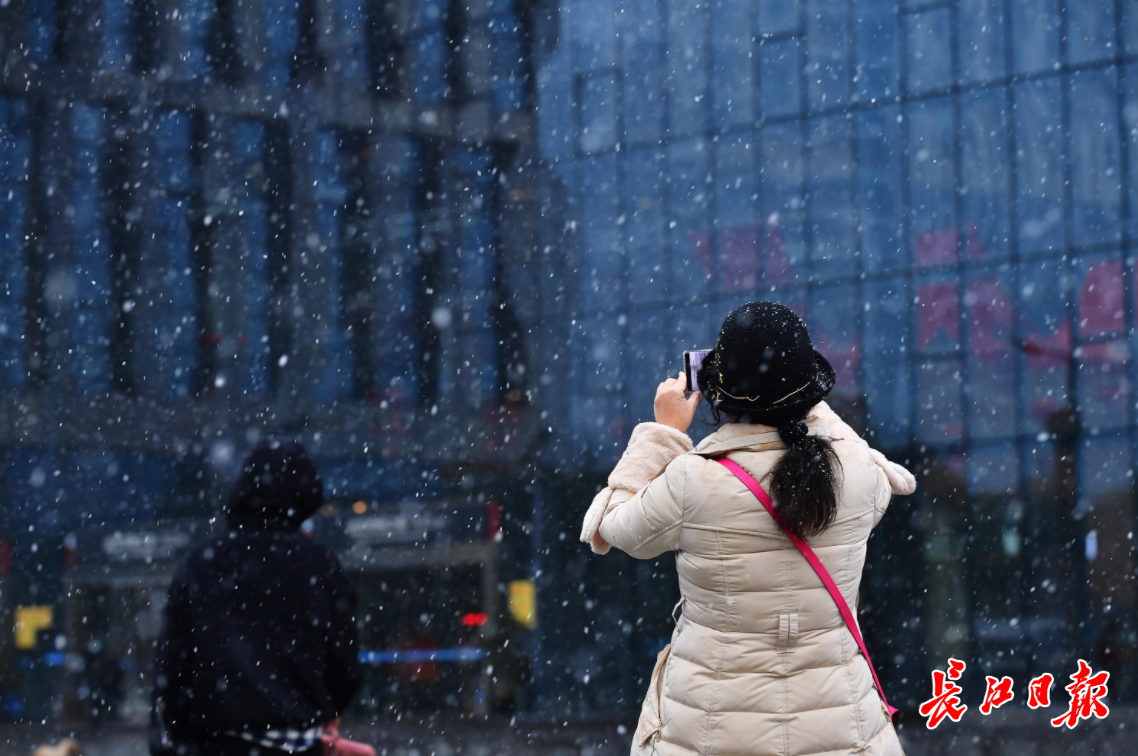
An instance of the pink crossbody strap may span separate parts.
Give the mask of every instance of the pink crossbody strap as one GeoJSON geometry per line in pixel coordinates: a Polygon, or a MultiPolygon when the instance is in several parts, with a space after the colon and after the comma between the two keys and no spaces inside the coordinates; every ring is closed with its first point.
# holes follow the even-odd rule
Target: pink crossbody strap
{"type": "Polygon", "coordinates": [[[735,475],[751,491],[810,564],[824,584],[838,608],[849,630],[866,660],[882,700],[892,719],[896,716],[898,710],[889,705],[853,614],[841,593],[825,567],[805,540],[790,532],[779,520],[771,498],[752,476],[731,460],[723,458],[717,461],[735,475]]]}

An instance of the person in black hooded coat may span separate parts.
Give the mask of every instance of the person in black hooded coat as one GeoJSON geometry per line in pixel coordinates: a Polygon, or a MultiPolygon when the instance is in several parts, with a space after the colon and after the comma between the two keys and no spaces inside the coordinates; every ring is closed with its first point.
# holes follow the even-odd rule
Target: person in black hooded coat
{"type": "Polygon", "coordinates": [[[230,497],[225,530],[192,547],[171,584],[157,657],[150,745],[152,755],[247,756],[280,752],[319,754],[318,729],[343,714],[360,685],[355,612],[355,593],[335,554],[300,534],[299,526],[322,506],[323,485],[315,466],[298,443],[268,439],[258,444],[244,462],[230,497]]]}

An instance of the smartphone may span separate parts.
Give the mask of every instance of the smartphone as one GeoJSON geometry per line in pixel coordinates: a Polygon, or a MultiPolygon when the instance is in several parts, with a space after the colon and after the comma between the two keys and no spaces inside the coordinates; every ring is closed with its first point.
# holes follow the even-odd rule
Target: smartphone
{"type": "Polygon", "coordinates": [[[698,384],[697,372],[701,363],[712,350],[701,350],[685,351],[683,354],[684,370],[686,378],[686,386],[685,391],[689,392],[701,390],[698,384]]]}

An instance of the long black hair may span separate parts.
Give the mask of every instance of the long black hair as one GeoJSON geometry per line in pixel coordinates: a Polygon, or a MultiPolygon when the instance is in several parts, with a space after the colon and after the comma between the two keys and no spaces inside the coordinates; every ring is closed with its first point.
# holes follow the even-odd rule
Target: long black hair
{"type": "MultiPolygon", "coordinates": [[[[769,493],[776,503],[779,522],[797,536],[806,539],[821,534],[833,524],[837,515],[839,490],[842,478],[841,463],[830,441],[822,436],[811,435],[803,417],[779,420],[775,426],[787,449],[772,469],[769,493]]],[[[742,416],[733,418],[734,422],[770,424],[772,420],[742,416]]],[[[709,402],[711,414],[716,424],[721,423],[723,413],[709,402]]]]}

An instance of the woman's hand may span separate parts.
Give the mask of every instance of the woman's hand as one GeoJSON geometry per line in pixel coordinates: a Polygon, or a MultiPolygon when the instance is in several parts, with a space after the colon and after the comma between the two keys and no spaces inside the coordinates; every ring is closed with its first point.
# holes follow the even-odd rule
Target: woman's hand
{"type": "Polygon", "coordinates": [[[670,378],[661,383],[658,387],[654,403],[655,419],[657,423],[677,429],[681,432],[686,433],[691,425],[701,394],[697,390],[685,398],[686,379],[682,371],[677,378],[670,378]]]}

